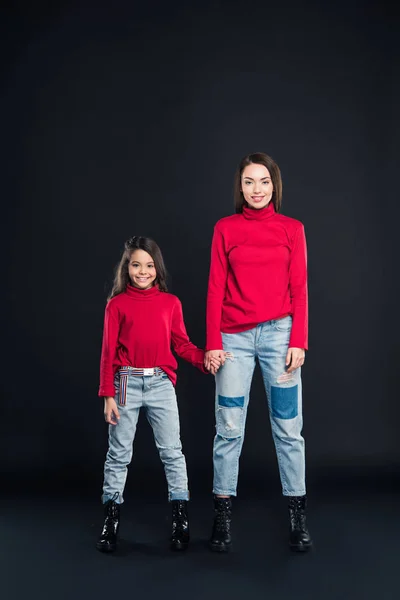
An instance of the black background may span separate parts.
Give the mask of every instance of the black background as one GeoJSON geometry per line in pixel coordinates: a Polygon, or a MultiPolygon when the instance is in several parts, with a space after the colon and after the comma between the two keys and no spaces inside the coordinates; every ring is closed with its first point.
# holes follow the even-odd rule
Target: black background
{"type": "MultiPolygon", "coordinates": [[[[104,305],[125,239],[133,235],[150,235],[160,244],[170,275],[170,290],[182,300],[189,337],[200,347],[205,343],[205,303],[212,232],[216,220],[233,212],[232,183],[237,162],[248,152],[263,151],[273,156],[281,168],[284,186],[283,212],[305,223],[309,255],[310,347],[303,370],[305,427],[308,475],[311,486],[341,477],[360,482],[364,476],[397,478],[400,459],[398,373],[398,182],[396,174],[399,133],[398,24],[397,13],[383,2],[285,2],[275,3],[195,2],[188,4],[121,2],[108,3],[64,2],[30,5],[10,4],[2,19],[3,66],[1,104],[2,190],[2,392],[0,430],[0,465],[4,486],[37,486],[72,488],[85,485],[99,501],[107,433],[97,392],[104,305]]],[[[212,490],[213,380],[180,361],[178,388],[182,436],[193,493],[212,490]]],[[[256,370],[242,457],[239,494],[249,489],[280,488],[261,378],[256,370]]],[[[161,498],[167,489],[148,423],[141,416],[126,497],[143,485],[161,498]]]]}

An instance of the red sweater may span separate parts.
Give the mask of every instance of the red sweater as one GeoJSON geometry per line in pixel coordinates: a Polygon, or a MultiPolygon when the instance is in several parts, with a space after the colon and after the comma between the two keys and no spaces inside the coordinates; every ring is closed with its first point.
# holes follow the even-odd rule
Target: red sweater
{"type": "Polygon", "coordinates": [[[223,349],[221,333],[237,333],[251,329],[263,322],[280,318],[290,313],[293,318],[289,347],[308,348],[307,254],[304,228],[301,222],[275,212],[274,204],[270,202],[267,207],[260,209],[243,208],[243,213],[223,218],[216,223],[212,244],[207,303],[207,341],[206,348],[210,350],[223,349]]]}
{"type": "Polygon", "coordinates": [[[100,381],[99,396],[115,396],[114,377],[119,367],[126,366],[141,368],[161,367],[175,386],[177,362],[171,350],[171,342],[176,353],[181,357],[207,373],[203,366],[204,352],[191,343],[188,337],[184,323],[181,303],[177,297],[169,293],[161,292],[157,285],[145,291],[128,285],[125,292],[116,296],[109,301],[105,310],[105,316],[100,371],[100,381]]]}

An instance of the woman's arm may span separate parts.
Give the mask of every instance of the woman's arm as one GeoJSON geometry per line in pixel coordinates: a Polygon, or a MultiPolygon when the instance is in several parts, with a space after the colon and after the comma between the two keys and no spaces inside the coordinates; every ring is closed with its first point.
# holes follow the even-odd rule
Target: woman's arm
{"type": "Polygon", "coordinates": [[[208,286],[207,300],[206,323],[207,336],[206,347],[206,351],[222,350],[221,324],[222,306],[225,295],[227,281],[228,267],[228,261],[224,244],[223,236],[219,229],[217,224],[214,229],[211,251],[211,259],[208,286]]]}
{"type": "Polygon", "coordinates": [[[307,277],[307,251],[304,227],[301,223],[296,232],[295,232],[291,254],[289,272],[289,286],[292,308],[292,316],[293,320],[289,344],[289,348],[308,349],[308,300],[307,277]]]}

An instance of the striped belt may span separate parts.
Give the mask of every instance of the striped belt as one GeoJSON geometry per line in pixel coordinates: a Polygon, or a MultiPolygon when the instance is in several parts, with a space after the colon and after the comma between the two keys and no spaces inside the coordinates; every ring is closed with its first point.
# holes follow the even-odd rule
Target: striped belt
{"type": "Polygon", "coordinates": [[[143,377],[148,376],[159,375],[164,372],[160,367],[150,368],[136,368],[129,366],[123,366],[118,371],[120,375],[131,375],[143,377]]]}
{"type": "Polygon", "coordinates": [[[119,385],[119,403],[122,407],[126,405],[127,388],[127,380],[129,376],[135,376],[144,377],[156,375],[160,375],[165,372],[161,368],[157,367],[153,368],[136,368],[128,366],[123,366],[118,370],[120,387],[119,385]]]}

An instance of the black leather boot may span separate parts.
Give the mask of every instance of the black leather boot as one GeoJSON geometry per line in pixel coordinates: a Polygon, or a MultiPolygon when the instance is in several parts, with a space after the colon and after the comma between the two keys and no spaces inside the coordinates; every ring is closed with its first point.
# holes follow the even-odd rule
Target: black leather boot
{"type": "Polygon", "coordinates": [[[299,552],[306,552],[311,548],[312,542],[306,523],[306,510],[307,500],[306,496],[301,496],[297,497],[289,497],[290,534],[290,538],[289,543],[291,550],[299,552]]]}
{"type": "Polygon", "coordinates": [[[172,526],[171,545],[171,549],[177,551],[186,550],[188,546],[190,538],[188,515],[188,501],[184,500],[171,500],[172,510],[172,526]]]}
{"type": "Polygon", "coordinates": [[[210,549],[217,552],[225,552],[229,551],[231,544],[231,525],[232,503],[231,498],[219,498],[215,496],[214,499],[214,512],[215,514],[211,539],[210,542],[210,549]]]}
{"type": "Polygon", "coordinates": [[[117,543],[117,535],[119,527],[120,515],[120,507],[114,500],[110,500],[104,504],[104,508],[105,518],[102,532],[97,542],[96,548],[102,552],[111,552],[115,551],[117,543]]]}

